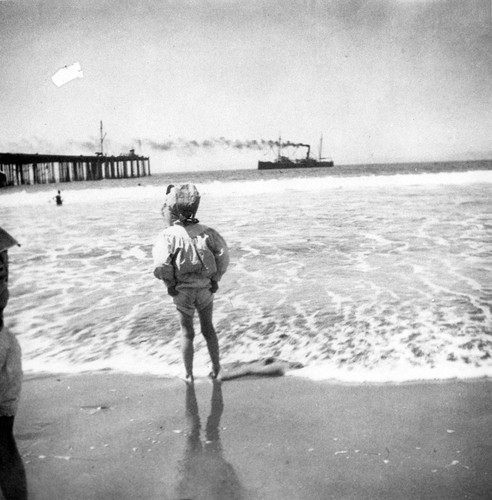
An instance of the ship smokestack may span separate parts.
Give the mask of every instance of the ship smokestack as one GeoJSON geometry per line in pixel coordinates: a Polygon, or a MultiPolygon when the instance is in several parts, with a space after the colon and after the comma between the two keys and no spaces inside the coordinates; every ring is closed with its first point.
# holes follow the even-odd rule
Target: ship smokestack
{"type": "Polygon", "coordinates": [[[308,144],[298,143],[300,144],[294,144],[294,146],[299,147],[306,147],[307,149],[306,159],[309,159],[310,157],[310,145],[308,144]]]}

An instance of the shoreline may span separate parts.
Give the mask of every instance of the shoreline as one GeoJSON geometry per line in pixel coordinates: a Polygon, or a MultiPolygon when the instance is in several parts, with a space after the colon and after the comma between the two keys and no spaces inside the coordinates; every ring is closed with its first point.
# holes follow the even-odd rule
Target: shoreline
{"type": "MultiPolygon", "coordinates": [[[[492,376],[486,375],[464,377],[434,378],[426,378],[402,380],[372,381],[374,380],[354,381],[333,378],[313,378],[309,376],[301,374],[296,374],[297,370],[282,370],[276,363],[273,367],[272,374],[262,373],[257,368],[253,368],[246,373],[224,379],[222,383],[228,383],[237,379],[246,378],[285,378],[306,381],[317,384],[327,384],[331,386],[345,386],[349,387],[368,386],[382,387],[387,386],[401,386],[412,385],[457,383],[492,382],[492,376]]],[[[140,377],[144,378],[148,377],[166,381],[185,380],[178,376],[169,374],[159,374],[151,372],[133,372],[107,368],[100,369],[90,369],[81,371],[73,372],[24,371],[23,380],[25,381],[56,377],[71,377],[97,375],[107,375],[136,377],[140,377]]],[[[199,382],[207,381],[208,377],[198,375],[195,379],[199,382]]],[[[252,363],[247,362],[243,365],[248,365],[252,363]]]]}
{"type": "Polygon", "coordinates": [[[148,375],[101,372],[78,374],[26,374],[14,432],[26,468],[30,499],[68,498],[73,499],[164,499],[191,498],[291,499],[426,498],[486,498],[492,488],[492,383],[490,379],[460,380],[432,383],[344,385],[295,377],[246,377],[216,384],[206,378],[197,380],[193,390],[181,380],[148,375]]]}

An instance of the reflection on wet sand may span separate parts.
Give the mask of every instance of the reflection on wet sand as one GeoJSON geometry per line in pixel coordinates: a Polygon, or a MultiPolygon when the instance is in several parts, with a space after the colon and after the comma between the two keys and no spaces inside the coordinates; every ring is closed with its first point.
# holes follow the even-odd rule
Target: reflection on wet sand
{"type": "Polygon", "coordinates": [[[200,437],[201,426],[194,384],[188,384],[186,390],[186,400],[187,438],[184,457],[178,464],[178,482],[176,490],[177,499],[197,499],[232,500],[244,498],[243,488],[232,465],[224,459],[219,430],[221,416],[224,408],[221,383],[214,380],[211,404],[211,409],[206,426],[204,443],[200,437]]]}

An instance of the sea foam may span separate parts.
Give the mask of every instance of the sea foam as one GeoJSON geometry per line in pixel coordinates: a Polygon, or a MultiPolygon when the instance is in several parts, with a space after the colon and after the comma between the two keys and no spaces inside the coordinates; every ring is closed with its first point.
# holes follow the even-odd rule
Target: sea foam
{"type": "MultiPolygon", "coordinates": [[[[366,175],[349,177],[337,176],[303,177],[282,179],[281,178],[233,181],[209,181],[199,184],[200,192],[204,196],[218,197],[229,196],[280,193],[288,191],[311,191],[343,189],[358,190],[364,190],[370,188],[390,188],[419,186],[423,188],[430,188],[443,185],[463,185],[477,183],[492,184],[492,171],[479,170],[477,171],[429,173],[409,174],[379,175],[366,175]]],[[[72,189],[76,183],[58,184],[63,190],[62,195],[66,203],[77,203],[106,204],[113,201],[126,200],[140,200],[163,199],[164,186],[147,183],[143,177],[136,186],[118,187],[113,187],[109,184],[100,184],[95,188],[72,189]]],[[[54,202],[49,191],[34,191],[29,188],[12,192],[6,191],[0,195],[0,206],[9,207],[24,205],[44,205],[54,202]]],[[[190,174],[190,183],[194,177],[190,174]]]]}
{"type": "MultiPolygon", "coordinates": [[[[274,178],[221,181],[205,180],[199,185],[202,197],[198,218],[221,232],[229,246],[232,261],[215,297],[214,316],[223,364],[274,358],[304,365],[293,375],[355,383],[492,376],[492,286],[492,223],[492,172],[491,171],[349,177],[283,178],[280,173],[274,178]]],[[[89,188],[85,185],[62,191],[66,204],[60,207],[47,203],[50,193],[27,189],[25,193],[3,194],[0,199],[4,224],[23,246],[10,249],[10,296],[5,320],[22,344],[25,372],[75,372],[104,369],[171,376],[183,373],[178,316],[164,285],[153,277],[152,241],[162,227],[160,208],[167,179],[155,177],[154,184],[89,188]]],[[[209,351],[197,327],[195,342],[196,375],[209,373],[209,351]]]]}

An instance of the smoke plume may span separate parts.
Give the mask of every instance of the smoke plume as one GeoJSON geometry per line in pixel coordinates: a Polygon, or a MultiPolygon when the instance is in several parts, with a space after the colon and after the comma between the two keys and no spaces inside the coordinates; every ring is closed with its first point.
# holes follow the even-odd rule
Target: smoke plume
{"type": "MultiPolygon", "coordinates": [[[[246,140],[228,139],[223,137],[206,139],[201,141],[193,140],[180,139],[162,141],[162,142],[151,140],[145,140],[145,143],[154,150],[163,151],[181,151],[193,153],[203,150],[211,150],[216,148],[229,149],[233,149],[238,151],[245,150],[258,150],[256,151],[278,148],[280,144],[279,140],[266,140],[262,139],[258,140],[246,140]]],[[[281,141],[281,148],[290,147],[309,147],[309,145],[301,143],[296,143],[289,141],[281,141]]]]}

